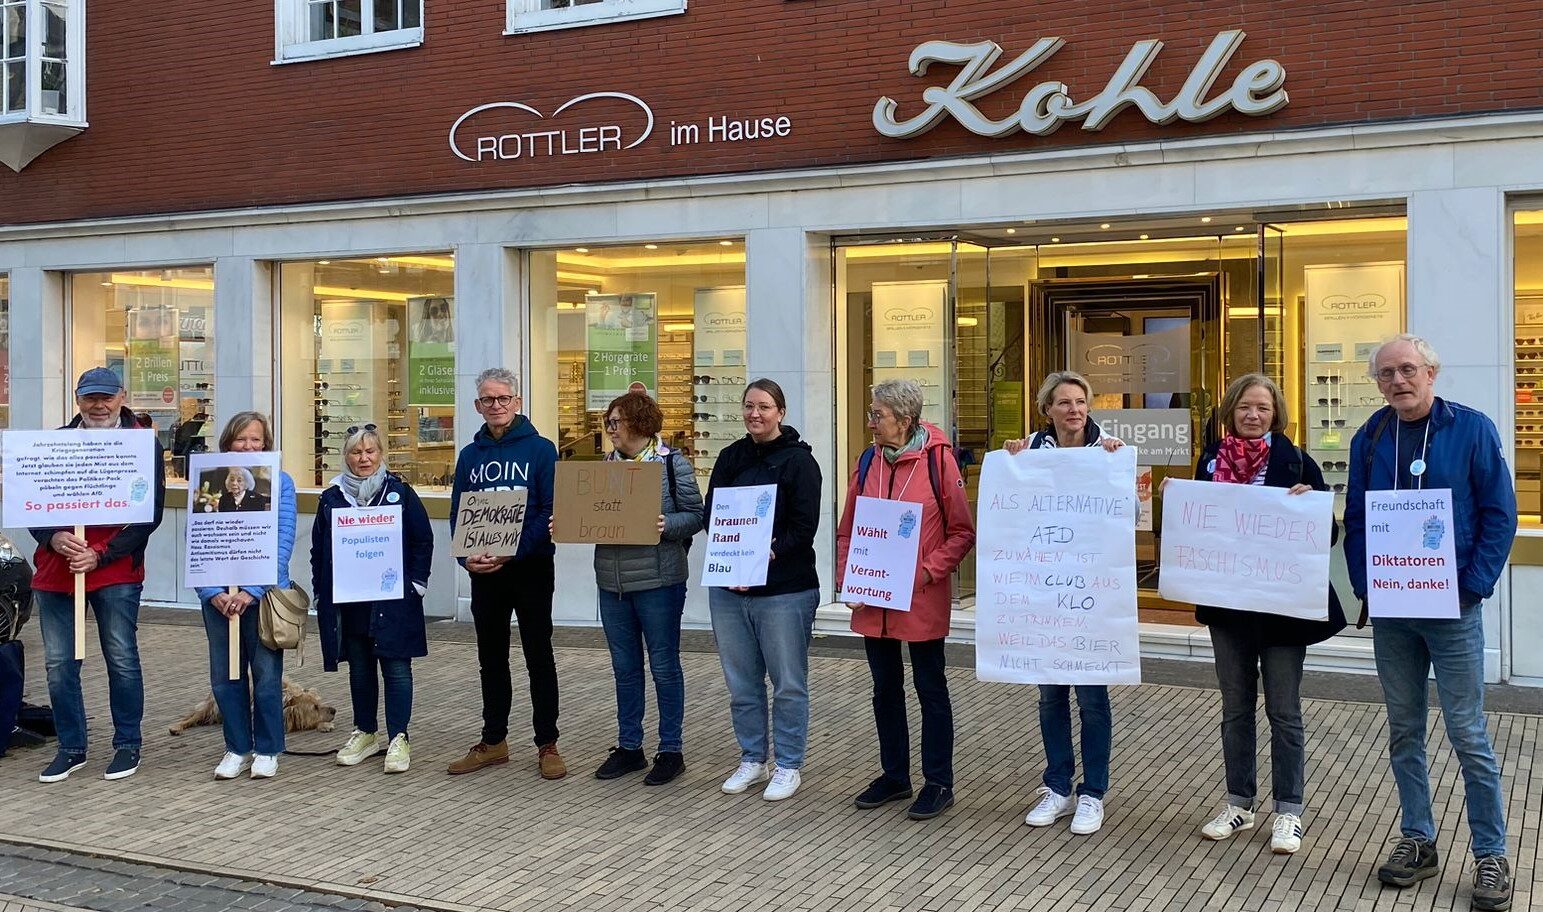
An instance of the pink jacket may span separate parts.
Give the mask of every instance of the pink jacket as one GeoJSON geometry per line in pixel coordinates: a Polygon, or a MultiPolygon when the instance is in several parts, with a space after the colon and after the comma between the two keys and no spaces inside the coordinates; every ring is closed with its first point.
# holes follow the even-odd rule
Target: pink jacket
{"type": "Polygon", "coordinates": [[[837,533],[837,592],[843,585],[856,500],[859,495],[920,503],[922,515],[918,566],[910,611],[864,607],[854,610],[850,629],[867,637],[884,637],[913,642],[940,639],[949,633],[951,605],[950,576],[975,544],[975,531],[962,476],[953,455],[945,449],[933,458],[942,476],[938,479],[942,497],[947,499],[947,529],[929,475],[928,451],[950,445],[939,428],[923,423],[929,437],[923,450],[904,454],[891,467],[880,454],[872,460],[862,492],[857,491],[857,473],[855,467],[848,484],[846,501],[837,533]],[[923,570],[930,574],[932,581],[923,585],[923,570]]]}

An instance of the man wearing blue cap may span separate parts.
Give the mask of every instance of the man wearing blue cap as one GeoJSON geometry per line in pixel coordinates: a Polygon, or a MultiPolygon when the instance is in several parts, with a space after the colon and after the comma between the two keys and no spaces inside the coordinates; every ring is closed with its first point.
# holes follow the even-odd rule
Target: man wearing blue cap
{"type": "MultiPolygon", "coordinates": [[[[47,678],[59,743],[58,755],[39,777],[42,783],[62,781],[86,763],[86,717],[80,681],[81,661],[74,659],[74,573],[85,573],[87,600],[95,616],[107,669],[115,754],[103,777],[112,781],[133,775],[139,765],[144,694],[137,642],[137,619],[144,577],[144,553],[150,536],[160,523],[165,499],[164,451],[157,441],[155,460],[155,504],[152,522],[125,526],[86,527],[84,539],[67,529],[32,529],[37,542],[33,586],[44,644],[47,678]]],[[[82,373],[75,390],[79,413],[65,428],[108,429],[140,427],[134,413],[125,407],[126,392],[118,375],[103,366],[82,373]]]]}

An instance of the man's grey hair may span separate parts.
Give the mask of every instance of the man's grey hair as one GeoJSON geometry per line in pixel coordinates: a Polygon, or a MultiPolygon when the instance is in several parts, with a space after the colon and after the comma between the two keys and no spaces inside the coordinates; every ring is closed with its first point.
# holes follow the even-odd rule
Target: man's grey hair
{"type": "Polygon", "coordinates": [[[872,399],[889,408],[898,419],[910,418],[912,430],[920,426],[922,411],[924,404],[923,394],[920,386],[916,381],[907,379],[885,380],[872,388],[872,399]]]}
{"type": "Polygon", "coordinates": [[[1438,373],[1440,369],[1440,357],[1427,340],[1420,336],[1408,333],[1401,333],[1387,339],[1373,351],[1367,362],[1367,373],[1369,377],[1375,378],[1377,369],[1376,362],[1382,351],[1388,346],[1403,342],[1410,343],[1425,363],[1438,373]]]}
{"type": "Polygon", "coordinates": [[[520,396],[520,382],[518,376],[507,368],[499,367],[494,367],[483,370],[476,379],[476,387],[479,392],[482,385],[488,382],[492,382],[506,385],[510,388],[512,395],[520,396]]]}

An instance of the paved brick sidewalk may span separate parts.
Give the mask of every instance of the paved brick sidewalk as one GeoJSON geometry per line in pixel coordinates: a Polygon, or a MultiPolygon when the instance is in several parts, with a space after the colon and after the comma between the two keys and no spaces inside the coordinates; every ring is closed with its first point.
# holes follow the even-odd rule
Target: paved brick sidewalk
{"type": "MultiPolygon", "coordinates": [[[[1116,746],[1105,828],[1090,839],[1022,826],[1043,763],[1031,688],[980,684],[966,669],[950,669],[957,728],[957,805],[940,820],[907,821],[902,806],[860,813],[849,802],[877,770],[867,666],[851,659],[815,658],[812,671],[813,719],[804,786],[794,799],[777,804],[720,794],[716,786],[737,762],[721,674],[713,655],[687,654],[687,775],[666,787],[646,790],[637,776],[603,784],[590,776],[614,739],[614,702],[608,657],[601,649],[561,649],[563,751],[573,775],[552,784],[536,775],[533,748],[521,744],[511,765],[453,778],[442,769],[476,739],[480,710],[473,646],[436,639],[429,659],[417,662],[413,771],[386,778],[374,764],[342,770],[323,758],[285,757],[276,780],[215,783],[210,775],[222,749],[217,728],[170,738],[164,729],[207,691],[207,646],[197,627],[143,624],[147,695],[145,763],[138,775],[114,784],[99,779],[109,751],[105,675],[93,645],[85,676],[94,742],[91,765],[64,783],[42,786],[34,778],[48,757],[33,750],[0,760],[0,838],[131,861],[426,908],[625,910],[1063,909],[1086,910],[1467,909],[1471,872],[1457,766],[1433,713],[1432,760],[1443,876],[1405,891],[1383,890],[1372,873],[1396,832],[1396,796],[1387,763],[1380,705],[1309,700],[1308,832],[1302,852],[1288,859],[1269,854],[1267,814],[1258,829],[1224,844],[1202,841],[1195,831],[1215,810],[1222,788],[1217,695],[1209,690],[1159,685],[1115,689],[1116,746]]],[[[1540,791],[1533,775],[1539,755],[1540,716],[1491,714],[1491,729],[1504,765],[1519,910],[1536,890],[1540,791]]],[[[293,737],[293,748],[336,747],[347,733],[347,674],[323,675],[315,664],[289,671],[342,709],[338,734],[293,737]]],[[[29,685],[36,695],[45,694],[35,624],[29,642],[29,685]]],[[[528,709],[518,686],[513,732],[528,732],[528,709]]],[[[1268,788],[1268,737],[1262,737],[1261,784],[1268,788]]]]}

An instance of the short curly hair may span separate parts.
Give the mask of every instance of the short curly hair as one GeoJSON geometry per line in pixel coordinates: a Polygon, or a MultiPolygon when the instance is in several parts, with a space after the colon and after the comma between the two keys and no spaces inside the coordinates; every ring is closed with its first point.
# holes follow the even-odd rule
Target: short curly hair
{"type": "Polygon", "coordinates": [[[662,411],[655,400],[645,392],[630,392],[612,400],[604,413],[607,418],[616,411],[633,434],[644,437],[651,437],[660,433],[663,423],[662,411]]]}

